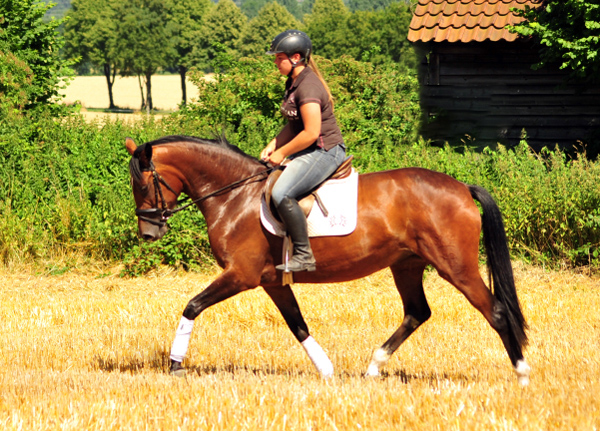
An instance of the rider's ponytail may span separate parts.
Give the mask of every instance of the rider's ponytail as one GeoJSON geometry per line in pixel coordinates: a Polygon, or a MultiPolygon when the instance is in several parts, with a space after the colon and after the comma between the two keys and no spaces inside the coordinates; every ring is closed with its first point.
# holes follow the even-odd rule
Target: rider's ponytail
{"type": "Polygon", "coordinates": [[[310,56],[308,61],[308,65],[316,74],[319,79],[322,83],[328,95],[330,104],[331,104],[332,110],[333,112],[334,108],[334,103],[333,98],[331,94],[331,92],[318,67],[315,61],[312,56],[310,56]]]}

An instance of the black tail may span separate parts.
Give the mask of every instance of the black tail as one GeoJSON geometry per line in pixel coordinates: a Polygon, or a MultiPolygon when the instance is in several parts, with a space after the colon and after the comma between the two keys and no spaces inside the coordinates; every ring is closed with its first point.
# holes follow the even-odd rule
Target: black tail
{"type": "Polygon", "coordinates": [[[487,190],[479,186],[468,185],[469,189],[473,198],[480,202],[483,211],[482,222],[484,243],[486,252],[490,277],[490,286],[496,299],[505,306],[508,320],[511,343],[514,352],[521,353],[522,349],[527,343],[527,337],[526,333],[527,325],[521,309],[517,295],[506,235],[501,213],[496,203],[487,190]]]}

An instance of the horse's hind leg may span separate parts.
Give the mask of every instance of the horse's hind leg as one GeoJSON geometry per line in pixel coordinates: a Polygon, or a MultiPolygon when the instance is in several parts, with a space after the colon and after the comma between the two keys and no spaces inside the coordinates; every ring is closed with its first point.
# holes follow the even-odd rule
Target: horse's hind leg
{"type": "Polygon", "coordinates": [[[287,285],[283,286],[267,287],[263,288],[273,301],[281,313],[288,326],[296,338],[301,344],[320,374],[322,378],[328,378],[333,376],[333,365],[322,348],[309,333],[308,328],[301,313],[299,306],[291,288],[287,285]]]}
{"type": "Polygon", "coordinates": [[[507,352],[518,378],[519,383],[525,387],[529,382],[530,368],[523,356],[521,347],[513,342],[511,342],[511,328],[507,311],[506,306],[499,301],[486,286],[482,278],[476,265],[468,265],[454,271],[448,272],[438,270],[440,276],[455,286],[467,299],[486,319],[492,327],[499,335],[507,352]]]}
{"type": "Polygon", "coordinates": [[[423,275],[426,264],[419,258],[415,258],[393,265],[391,269],[396,286],[401,296],[404,308],[404,318],[402,324],[386,342],[378,349],[374,353],[370,364],[365,376],[378,376],[381,368],[387,363],[391,356],[408,337],[423,323],[431,317],[431,311],[426,299],[423,289],[423,275]]]}

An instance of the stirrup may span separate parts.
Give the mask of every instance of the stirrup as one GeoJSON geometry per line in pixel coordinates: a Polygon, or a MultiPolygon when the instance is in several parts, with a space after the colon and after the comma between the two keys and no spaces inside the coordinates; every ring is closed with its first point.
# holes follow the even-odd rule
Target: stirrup
{"type": "Polygon", "coordinates": [[[316,262],[313,257],[312,261],[299,260],[302,258],[295,259],[296,255],[286,263],[283,263],[276,266],[276,269],[286,272],[299,272],[304,271],[311,272],[316,271],[316,262]]]}

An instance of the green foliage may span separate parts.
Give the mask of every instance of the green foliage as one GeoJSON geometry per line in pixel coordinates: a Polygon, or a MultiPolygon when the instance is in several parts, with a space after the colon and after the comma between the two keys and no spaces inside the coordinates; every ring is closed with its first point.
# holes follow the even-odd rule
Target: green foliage
{"type": "Polygon", "coordinates": [[[169,11],[169,21],[175,26],[174,39],[174,45],[177,53],[176,64],[184,66],[187,68],[194,66],[192,55],[193,49],[197,42],[205,25],[204,20],[213,7],[213,3],[209,0],[172,0],[172,6],[169,11]]]}
{"type": "Polygon", "coordinates": [[[219,0],[216,6],[209,12],[205,18],[205,25],[199,36],[198,44],[194,48],[192,55],[195,67],[205,70],[220,53],[224,52],[231,57],[238,58],[240,55],[241,43],[247,22],[247,18],[235,4],[232,0],[219,0]]]}
{"type": "Polygon", "coordinates": [[[52,18],[57,19],[61,19],[65,17],[69,11],[71,4],[71,0],[56,0],[51,8],[46,11],[45,18],[46,20],[50,20],[52,18]]]}
{"type": "Polygon", "coordinates": [[[282,6],[274,1],[266,4],[259,12],[257,16],[249,21],[242,38],[241,51],[242,55],[247,56],[254,56],[258,57],[264,55],[269,48],[269,44],[277,34],[288,29],[301,29],[302,24],[298,21],[282,6]]]}
{"type": "Polygon", "coordinates": [[[311,11],[314,4],[314,0],[304,0],[300,2],[296,0],[277,0],[277,2],[286,8],[294,17],[300,21],[302,21],[304,16],[311,11]]]}
{"type": "MultiPolygon", "coordinates": [[[[278,4],[285,8],[288,12],[298,20],[301,21],[303,17],[306,13],[309,13],[313,6],[314,0],[305,0],[301,1],[295,0],[276,0],[278,4]]],[[[242,11],[247,17],[249,19],[255,18],[264,6],[269,3],[269,0],[242,0],[240,1],[236,1],[242,11]]]]}
{"type": "MultiPolygon", "coordinates": [[[[412,17],[412,12],[409,6],[406,2],[394,2],[387,7],[375,13],[375,20],[372,26],[373,30],[371,34],[372,41],[370,46],[376,46],[380,48],[381,52],[376,56],[369,59],[369,61],[375,64],[381,64],[387,62],[394,62],[398,64],[405,70],[416,70],[417,62],[417,58],[413,46],[407,39],[408,31],[412,17]]],[[[359,56],[354,59],[361,59],[359,56]]]]}
{"type": "Polygon", "coordinates": [[[168,265],[175,268],[182,268],[186,270],[202,270],[214,265],[210,250],[210,246],[206,229],[206,223],[199,211],[193,209],[173,219],[169,222],[170,231],[158,242],[142,242],[133,246],[124,258],[124,268],[121,275],[130,276],[137,276],[142,275],[163,265],[168,265]]]}
{"type": "MultiPolygon", "coordinates": [[[[418,100],[418,84],[415,78],[404,74],[393,64],[379,67],[369,63],[358,62],[348,57],[330,61],[317,57],[319,65],[330,87],[336,103],[336,115],[349,148],[370,148],[377,152],[387,146],[413,142],[416,137],[420,112],[418,100]]],[[[215,75],[215,80],[206,80],[202,74],[192,75],[191,80],[197,84],[199,89],[198,103],[189,106],[181,115],[188,116],[214,130],[226,130],[230,140],[243,143],[245,151],[251,149],[250,154],[257,156],[262,148],[278,131],[284,122],[278,111],[284,89],[285,78],[280,75],[269,57],[264,56],[259,59],[245,58],[237,62],[229,61],[230,68],[227,73],[215,75]]],[[[372,161],[370,157],[356,162],[371,166],[372,161]]]]}
{"type": "Polygon", "coordinates": [[[73,0],[68,14],[69,18],[65,24],[65,56],[69,58],[79,58],[80,63],[88,61],[101,68],[105,63],[114,64],[118,63],[117,36],[117,22],[114,2],[108,1],[99,2],[94,0],[73,0]]]}
{"type": "Polygon", "coordinates": [[[347,3],[350,10],[354,12],[355,11],[380,10],[388,7],[394,0],[348,0],[347,3]]]}
{"type": "Polygon", "coordinates": [[[246,151],[253,155],[257,156],[267,140],[278,132],[283,123],[279,113],[279,105],[283,92],[283,79],[276,71],[272,62],[265,55],[261,59],[243,58],[238,62],[229,59],[227,73],[215,75],[214,79],[206,79],[202,73],[192,74],[191,79],[199,88],[198,103],[190,104],[186,109],[179,112],[178,116],[200,123],[203,129],[212,130],[214,135],[223,131],[227,131],[227,136],[230,141],[241,144],[246,151]]]}
{"type": "MultiPolygon", "coordinates": [[[[15,108],[27,103],[30,69],[24,61],[3,51],[0,57],[0,90],[4,94],[0,107],[6,115],[0,122],[0,228],[0,260],[5,266],[17,262],[45,262],[61,255],[124,262],[123,275],[136,276],[164,264],[187,269],[200,269],[212,264],[205,223],[201,214],[193,208],[179,213],[169,221],[170,230],[161,241],[152,244],[139,241],[128,172],[129,155],[124,148],[124,138],[129,135],[139,144],[170,134],[187,134],[208,138],[225,131],[228,139],[250,155],[258,156],[262,148],[284,126],[279,110],[285,78],[280,75],[269,57],[247,58],[237,61],[224,49],[216,57],[218,73],[210,80],[198,71],[192,76],[200,91],[199,100],[160,122],[149,117],[136,124],[106,121],[87,124],[78,115],[57,119],[42,109],[38,115],[20,115],[15,108]]],[[[417,81],[398,65],[386,64],[378,66],[346,57],[330,60],[317,57],[318,62],[336,101],[336,114],[350,153],[355,156],[355,165],[362,173],[411,166],[419,166],[443,172],[465,182],[485,186],[496,199],[504,215],[509,240],[514,256],[549,265],[587,265],[600,268],[600,195],[596,181],[600,175],[600,162],[591,162],[583,156],[569,158],[560,149],[534,154],[523,141],[515,150],[500,149],[478,153],[466,148],[460,153],[449,147],[435,149],[418,139],[417,130],[420,116],[417,81]]]]}
{"type": "Polygon", "coordinates": [[[546,0],[540,7],[532,8],[527,6],[525,10],[516,11],[517,15],[523,17],[527,20],[509,29],[525,37],[534,36],[541,45],[540,53],[541,61],[534,66],[540,68],[548,64],[559,63],[561,68],[570,70],[573,78],[600,82],[600,5],[597,0],[546,0]]]}
{"type": "Polygon", "coordinates": [[[400,67],[394,64],[376,66],[371,63],[359,62],[348,57],[344,57],[331,61],[320,61],[319,65],[327,80],[335,100],[336,117],[351,152],[357,153],[356,164],[367,171],[385,169],[388,162],[380,160],[381,155],[400,145],[410,144],[417,139],[418,125],[421,114],[419,102],[419,87],[416,78],[402,72],[400,67]]]}
{"type": "Polygon", "coordinates": [[[168,19],[169,6],[162,0],[131,0],[126,2],[118,3],[116,7],[116,16],[120,17],[120,24],[117,29],[117,42],[116,46],[121,62],[121,73],[125,75],[133,75],[144,78],[146,86],[146,100],[142,104],[142,108],[153,109],[151,89],[151,77],[160,67],[171,64],[177,56],[176,50],[172,43],[166,42],[173,40],[176,30],[176,25],[168,19]]]}
{"type": "Polygon", "coordinates": [[[436,149],[429,147],[423,142],[397,149],[397,167],[418,166],[443,172],[465,183],[482,185],[492,193],[502,211],[506,230],[513,256],[533,263],[556,267],[574,267],[587,264],[598,269],[600,265],[600,197],[597,180],[600,170],[600,163],[590,161],[582,154],[575,158],[569,158],[560,148],[553,151],[545,149],[539,154],[534,153],[524,140],[516,148],[509,150],[501,146],[496,150],[486,149],[482,154],[466,148],[460,153],[448,146],[436,149]]]}
{"type": "Polygon", "coordinates": [[[31,71],[30,82],[28,78],[26,93],[24,109],[31,109],[50,106],[59,109],[58,105],[53,103],[59,98],[59,90],[64,79],[72,75],[69,69],[70,63],[60,57],[59,52],[64,42],[57,32],[57,28],[63,20],[44,21],[44,14],[53,5],[27,0],[0,0],[0,48],[5,56],[3,61],[14,61],[15,58],[25,63],[18,66],[22,71],[25,64],[31,71]]]}
{"type": "MultiPolygon", "coordinates": [[[[130,273],[138,252],[148,246],[138,240],[134,211],[134,204],[129,183],[128,161],[130,157],[124,146],[125,137],[130,136],[140,143],[173,133],[192,134],[199,129],[190,121],[188,130],[180,123],[172,123],[176,129],[171,129],[169,123],[158,123],[149,118],[135,125],[119,122],[98,122],[87,124],[78,114],[58,121],[47,114],[35,118],[19,117],[0,129],[0,181],[3,185],[0,189],[0,262],[5,265],[21,262],[41,262],[72,253],[96,260],[124,260],[130,273]]],[[[159,245],[161,252],[148,259],[157,259],[162,262],[198,267],[203,263],[192,263],[208,253],[202,217],[197,212],[187,211],[171,223],[175,228],[167,235],[165,245],[159,245]]]]}
{"type": "Polygon", "coordinates": [[[304,17],[304,21],[306,26],[306,31],[313,43],[314,53],[327,58],[336,58],[345,53],[339,50],[348,38],[352,39],[358,36],[354,34],[346,34],[344,27],[350,13],[342,0],[315,0],[312,12],[304,17]]]}
{"type": "Polygon", "coordinates": [[[258,15],[260,10],[267,4],[267,0],[245,0],[240,3],[240,8],[245,15],[248,19],[252,19],[258,15]]]}
{"type": "Polygon", "coordinates": [[[350,56],[357,60],[368,61],[376,65],[393,62],[400,64],[404,70],[414,70],[416,66],[416,55],[412,46],[407,39],[408,30],[412,16],[409,6],[404,2],[393,2],[386,7],[375,10],[356,11],[351,14],[347,9],[343,8],[334,12],[336,4],[323,0],[323,2],[316,1],[312,14],[305,16],[306,30],[313,41],[315,48],[315,53],[330,59],[339,58],[343,56],[350,56]]]}
{"type": "Polygon", "coordinates": [[[24,109],[30,98],[31,86],[33,78],[32,72],[25,62],[19,59],[9,51],[0,48],[0,118],[5,118],[8,116],[18,115],[20,110],[24,109]]]}
{"type": "Polygon", "coordinates": [[[115,108],[112,86],[119,68],[121,68],[123,62],[117,47],[118,41],[117,23],[115,7],[116,3],[112,0],[99,2],[95,0],[73,0],[65,27],[65,46],[64,55],[72,60],[81,67],[91,65],[102,70],[108,82],[109,104],[110,109],[115,108]]]}
{"type": "Polygon", "coordinates": [[[501,147],[499,151],[490,152],[485,164],[489,174],[494,180],[493,189],[505,202],[503,208],[507,229],[511,234],[511,244],[518,254],[526,256],[535,261],[547,263],[560,262],[570,266],[586,264],[598,257],[600,242],[600,198],[597,181],[600,172],[598,164],[591,164],[583,154],[574,159],[568,159],[564,152],[558,150],[552,151],[544,149],[541,154],[534,154],[524,140],[515,151],[507,151],[501,147]]]}

